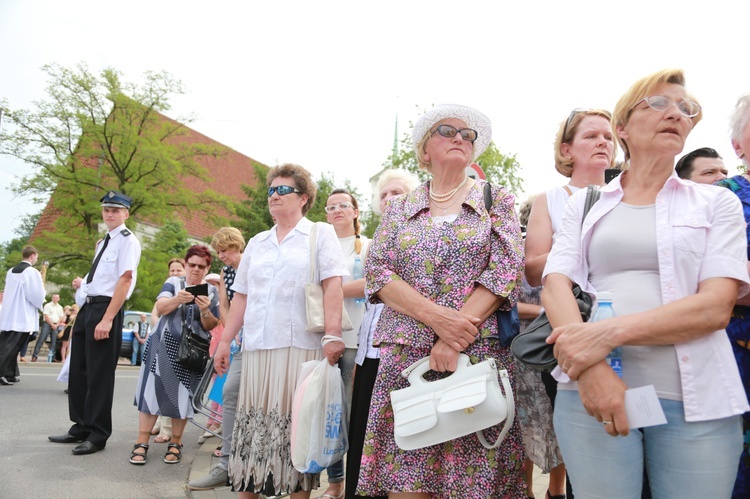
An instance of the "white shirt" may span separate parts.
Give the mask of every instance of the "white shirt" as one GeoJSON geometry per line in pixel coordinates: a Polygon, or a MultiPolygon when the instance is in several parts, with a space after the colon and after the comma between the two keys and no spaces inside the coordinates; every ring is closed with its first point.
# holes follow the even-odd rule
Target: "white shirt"
{"type": "Polygon", "coordinates": [[[64,313],[63,307],[61,305],[49,302],[43,306],[43,314],[49,317],[49,318],[53,324],[57,324],[64,313]]]}
{"type": "MultiPolygon", "coordinates": [[[[739,199],[730,190],[681,180],[674,171],[657,196],[655,205],[657,246],[662,300],[665,305],[697,292],[699,283],[709,278],[720,277],[736,279],[742,283],[740,297],[748,292],[747,245],[744,216],[739,199]]],[[[744,413],[750,408],[726,332],[722,329],[687,343],[675,345],[678,362],[686,421],[699,421],[723,418],[744,413]]],[[[544,276],[554,273],[563,274],[585,291],[595,295],[596,291],[589,282],[588,251],[593,225],[621,201],[623,194],[619,176],[601,189],[601,198],[591,209],[581,228],[581,220],[587,189],[582,189],[571,197],[566,209],[562,228],[547,260],[544,276]]]]}
{"type": "MultiPolygon", "coordinates": [[[[243,349],[249,351],[291,347],[306,349],[320,349],[322,335],[306,332],[305,286],[310,276],[310,260],[309,233],[314,223],[303,217],[279,244],[276,226],[253,237],[248,243],[241,260],[232,289],[236,292],[248,295],[244,317],[243,349]]],[[[317,269],[319,276],[316,283],[331,277],[348,275],[345,262],[338,239],[332,226],[328,224],[321,224],[317,238],[317,269]]]]}
{"type": "MultiPolygon", "coordinates": [[[[86,295],[91,296],[105,296],[112,297],[114,293],[116,284],[120,277],[127,271],[132,271],[132,281],[126,299],[130,297],[136,284],[137,270],[141,253],[141,245],[137,238],[123,224],[109,232],[110,240],[99,262],[93,279],[86,288],[86,295]]],[[[104,243],[103,239],[97,245],[94,260],[104,243]]]]}
{"type": "Polygon", "coordinates": [[[7,272],[4,297],[4,305],[0,311],[0,331],[32,332],[39,330],[39,312],[42,308],[45,292],[40,272],[32,267],[30,261],[28,266],[20,273],[14,273],[12,269],[7,272]]]}

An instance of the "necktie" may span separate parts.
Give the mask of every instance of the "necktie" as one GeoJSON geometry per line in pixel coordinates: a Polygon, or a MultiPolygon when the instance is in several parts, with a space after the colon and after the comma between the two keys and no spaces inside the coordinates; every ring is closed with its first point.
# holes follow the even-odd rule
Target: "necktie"
{"type": "Polygon", "coordinates": [[[89,284],[92,282],[94,274],[96,270],[102,256],[107,247],[108,243],[110,240],[110,236],[108,233],[105,238],[104,243],[101,249],[97,255],[93,264],[88,274],[86,282],[89,284]]]}

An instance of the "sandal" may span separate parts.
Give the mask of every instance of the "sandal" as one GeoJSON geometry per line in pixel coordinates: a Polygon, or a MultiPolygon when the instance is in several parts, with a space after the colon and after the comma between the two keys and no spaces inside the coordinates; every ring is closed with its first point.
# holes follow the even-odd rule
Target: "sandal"
{"type": "Polygon", "coordinates": [[[158,435],[154,440],[155,443],[167,443],[171,441],[171,437],[166,436],[162,435],[158,435]]]}
{"type": "Polygon", "coordinates": [[[183,445],[175,443],[168,443],[167,451],[164,457],[163,461],[168,464],[175,464],[180,463],[182,455],[182,451],[183,445]],[[172,449],[176,449],[178,452],[172,452],[172,449]],[[173,457],[175,459],[166,459],[169,457],[173,457]]]}
{"type": "Polygon", "coordinates": [[[143,465],[146,463],[149,446],[148,444],[136,443],[133,447],[129,461],[131,464],[138,465],[143,465]],[[141,448],[144,449],[144,453],[136,452],[136,451],[141,448]],[[142,458],[138,460],[135,460],[136,457],[142,458]]]}

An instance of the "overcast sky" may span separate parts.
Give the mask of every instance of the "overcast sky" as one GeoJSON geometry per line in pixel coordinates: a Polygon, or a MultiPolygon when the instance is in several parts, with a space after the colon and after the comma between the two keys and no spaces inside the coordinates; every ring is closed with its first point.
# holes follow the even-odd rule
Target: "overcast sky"
{"type": "MultiPolygon", "coordinates": [[[[347,178],[369,197],[368,179],[382,167],[392,149],[397,114],[400,137],[418,116],[418,109],[449,102],[471,105],[488,115],[493,123],[493,139],[504,154],[517,154],[528,195],[565,182],[554,170],[552,143],[558,125],[574,107],[602,107],[610,110],[634,80],[663,68],[678,67],[686,71],[687,86],[704,107],[704,118],[688,139],[685,152],[706,145],[718,150],[733,174],[738,164],[728,138],[728,118],[738,97],[750,91],[748,40],[750,2],[717,0],[702,2],[632,0],[628,2],[576,1],[560,2],[448,1],[313,2],[279,1],[166,1],[0,0],[0,95],[14,108],[30,108],[33,100],[44,99],[46,82],[40,66],[53,62],[69,67],[83,60],[94,73],[109,65],[123,72],[128,80],[141,82],[144,70],[167,71],[184,82],[189,94],[175,98],[169,116],[195,115],[194,129],[267,165],[294,161],[316,174],[330,170],[341,184],[347,178]]],[[[27,199],[16,198],[6,189],[30,168],[7,157],[0,157],[0,242],[9,240],[24,214],[40,210],[27,199]]]]}

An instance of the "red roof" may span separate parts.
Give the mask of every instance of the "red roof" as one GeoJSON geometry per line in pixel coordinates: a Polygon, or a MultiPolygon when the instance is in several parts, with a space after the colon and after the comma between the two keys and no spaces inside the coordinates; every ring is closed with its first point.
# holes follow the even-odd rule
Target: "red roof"
{"type": "MultiPolygon", "coordinates": [[[[217,156],[197,156],[196,161],[207,170],[207,181],[193,176],[185,176],[183,185],[195,192],[202,192],[208,189],[227,196],[236,201],[246,198],[241,185],[252,185],[256,182],[253,163],[262,164],[188,127],[183,125],[184,133],[174,139],[187,142],[221,146],[224,153],[217,156]]],[[[206,221],[203,212],[196,210],[191,215],[179,213],[178,217],[183,223],[188,235],[200,239],[205,239],[213,235],[219,227],[206,221]]],[[[54,221],[61,215],[60,211],[55,208],[51,197],[44,209],[31,238],[32,240],[42,233],[54,230],[54,221]]],[[[216,208],[214,215],[230,219],[230,214],[222,208],[216,208]]],[[[174,121],[167,117],[162,115],[164,119],[174,121]]]]}

